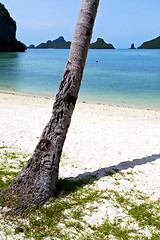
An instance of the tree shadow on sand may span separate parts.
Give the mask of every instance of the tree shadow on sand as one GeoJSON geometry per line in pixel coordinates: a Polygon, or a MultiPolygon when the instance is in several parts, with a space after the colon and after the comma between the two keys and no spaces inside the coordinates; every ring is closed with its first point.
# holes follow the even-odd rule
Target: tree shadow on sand
{"type": "Polygon", "coordinates": [[[123,170],[132,169],[137,166],[144,165],[148,163],[151,163],[158,159],[160,159],[160,154],[152,154],[154,155],[144,157],[140,159],[138,159],[138,158],[131,161],[126,161],[118,163],[120,164],[109,166],[111,167],[102,168],[91,172],[87,172],[79,175],[75,177],[72,177],[63,179],[59,179],[58,183],[58,187],[59,191],[58,190],[58,195],[64,192],[67,194],[74,191],[75,189],[79,188],[88,184],[92,184],[93,182],[102,178],[109,175],[113,175],[118,172],[120,172],[123,170]]]}

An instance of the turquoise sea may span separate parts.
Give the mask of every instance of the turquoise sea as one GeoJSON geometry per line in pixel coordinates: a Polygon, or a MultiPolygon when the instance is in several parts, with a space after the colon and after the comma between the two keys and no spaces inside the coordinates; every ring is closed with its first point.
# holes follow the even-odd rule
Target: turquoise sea
{"type": "MultiPolygon", "coordinates": [[[[160,50],[143,50],[137,49],[133,50],[129,49],[118,49],[114,50],[89,50],[89,52],[81,86],[79,97],[80,101],[86,101],[100,103],[118,104],[123,105],[150,108],[156,108],[160,109],[160,50]]],[[[69,50],[55,49],[29,49],[23,53],[0,53],[0,90],[12,91],[29,93],[55,96],[58,90],[65,66],[68,59],[69,50]]]]}

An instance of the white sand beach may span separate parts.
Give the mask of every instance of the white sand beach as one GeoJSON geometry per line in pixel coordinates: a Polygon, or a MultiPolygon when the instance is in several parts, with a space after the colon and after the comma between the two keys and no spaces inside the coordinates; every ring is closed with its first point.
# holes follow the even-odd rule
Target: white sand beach
{"type": "MultiPolygon", "coordinates": [[[[160,151],[160,111],[153,110],[137,109],[119,106],[112,106],[78,102],[74,111],[70,128],[68,132],[63,151],[66,156],[63,160],[63,166],[60,167],[60,176],[67,177],[74,177],[88,172],[92,173],[103,168],[107,169],[116,168],[120,170],[126,170],[135,168],[144,170],[150,168],[151,161],[159,165],[160,151]]],[[[50,118],[54,100],[46,97],[30,96],[12,93],[0,93],[0,146],[9,146],[13,147],[19,151],[24,151],[31,154],[36,145],[44,127],[50,118]]],[[[154,177],[154,185],[156,181],[160,188],[160,168],[156,168],[156,172],[148,172],[148,176],[151,180],[151,184],[154,177]],[[158,170],[157,175],[157,180],[155,175],[158,170]]]]}
{"type": "MultiPolygon", "coordinates": [[[[74,177],[82,173],[89,171],[95,171],[101,168],[107,168],[114,165],[121,169],[124,169],[136,167],[145,167],[145,163],[151,162],[151,160],[156,161],[156,156],[160,155],[160,111],[153,110],[137,109],[119,106],[111,106],[98,104],[84,103],[78,102],[74,111],[70,128],[68,132],[63,151],[66,155],[66,159],[64,165],[69,165],[74,164],[76,167],[76,171],[70,172],[64,171],[65,177],[74,177]]],[[[12,93],[0,93],[0,146],[11,146],[17,148],[15,149],[32,153],[36,145],[44,127],[50,118],[54,99],[36,96],[30,96],[12,93]]],[[[62,176],[62,169],[60,169],[60,173],[62,176]]]]}
{"type": "MultiPolygon", "coordinates": [[[[70,128],[68,132],[63,151],[65,156],[62,160],[60,167],[60,177],[65,178],[69,178],[84,177],[88,174],[97,174],[98,178],[97,185],[97,189],[107,189],[128,191],[133,187],[133,183],[125,180],[121,181],[119,186],[115,185],[113,180],[107,178],[105,172],[115,169],[123,172],[132,171],[137,174],[134,175],[134,184],[136,184],[136,189],[141,191],[149,196],[151,200],[156,200],[159,198],[160,186],[160,111],[156,110],[138,109],[128,107],[105,105],[101,104],[83,103],[78,102],[74,111],[70,128]]],[[[20,94],[0,92],[0,146],[10,146],[19,151],[23,151],[31,154],[43,129],[50,118],[53,102],[54,100],[50,98],[37,96],[29,96],[20,94]]],[[[98,213],[91,217],[86,217],[87,221],[94,223],[100,223],[104,216],[106,209],[114,217],[117,213],[105,203],[104,205],[99,207],[98,213]]]]}

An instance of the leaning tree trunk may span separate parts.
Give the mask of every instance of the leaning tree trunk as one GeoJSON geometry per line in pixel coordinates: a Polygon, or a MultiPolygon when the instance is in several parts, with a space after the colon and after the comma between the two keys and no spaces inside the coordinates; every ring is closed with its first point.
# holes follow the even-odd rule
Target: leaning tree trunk
{"type": "Polygon", "coordinates": [[[2,191],[1,195],[4,195],[8,192],[12,192],[12,194],[19,196],[23,204],[36,204],[41,205],[52,196],[56,195],[59,165],[59,163],[63,146],[70,123],[72,114],[77,100],[79,89],[81,84],[82,76],[89,47],[92,34],[92,31],[99,3],[99,0],[82,0],[81,7],[72,42],[69,57],[56,98],[53,108],[51,119],[44,129],[40,140],[27,164],[23,168],[16,178],[6,190],[2,191]]]}

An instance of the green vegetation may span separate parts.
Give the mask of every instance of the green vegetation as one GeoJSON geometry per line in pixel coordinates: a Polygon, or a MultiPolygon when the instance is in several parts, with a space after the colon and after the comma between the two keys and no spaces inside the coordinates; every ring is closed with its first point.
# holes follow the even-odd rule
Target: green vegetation
{"type": "Polygon", "coordinates": [[[19,152],[14,152],[5,146],[4,147],[0,147],[0,149],[2,152],[0,154],[0,158],[2,162],[0,168],[0,191],[8,187],[8,186],[13,180],[17,175],[21,168],[25,165],[26,161],[27,157],[28,159],[29,154],[19,152]]]}
{"type": "Polygon", "coordinates": [[[98,38],[96,42],[91,44],[90,47],[90,49],[114,49],[113,45],[111,44],[109,44],[105,43],[105,42],[102,38],[98,38]]]}
{"type": "Polygon", "coordinates": [[[138,49],[160,49],[160,36],[152,40],[144,42],[141,46],[138,47],[138,49]]]}
{"type": "MultiPolygon", "coordinates": [[[[46,43],[42,43],[35,47],[38,48],[45,48],[62,49],[69,49],[71,44],[71,42],[69,41],[66,42],[63,36],[61,36],[57,39],[52,41],[50,40],[49,39],[46,43]]],[[[114,49],[113,45],[111,44],[107,44],[103,39],[99,38],[98,38],[96,42],[91,44],[90,47],[90,49],[114,49]]]]}
{"type": "Polygon", "coordinates": [[[60,36],[58,39],[51,41],[52,40],[48,40],[46,43],[42,43],[35,47],[38,48],[46,48],[61,49],[69,49],[70,47],[71,42],[68,41],[67,43],[64,38],[64,37],[60,36]]]}
{"type": "MultiPolygon", "coordinates": [[[[48,239],[61,239],[65,240],[76,239],[89,240],[87,239],[108,240],[112,239],[127,240],[150,240],[158,240],[160,237],[160,199],[154,201],[148,196],[141,192],[136,190],[136,184],[130,191],[120,190],[121,181],[125,181],[134,183],[134,176],[139,173],[131,171],[125,172],[121,172],[117,169],[112,169],[113,171],[106,171],[105,179],[98,179],[98,175],[89,175],[84,178],[75,180],[67,179],[59,179],[58,184],[59,191],[57,197],[48,201],[45,205],[38,208],[30,209],[12,210],[7,212],[6,208],[11,207],[13,203],[4,201],[4,199],[0,199],[0,216],[1,220],[0,229],[0,236],[4,239],[11,236],[20,239],[44,239],[48,237],[48,239]],[[110,182],[114,182],[113,189],[102,188],[104,190],[97,188],[105,181],[110,182]],[[95,217],[103,205],[103,221],[100,223],[96,223],[97,217],[95,217]],[[116,213],[114,217],[114,212],[116,213]]],[[[0,157],[1,161],[0,176],[1,182],[0,189],[2,190],[8,186],[12,181],[26,162],[30,154],[15,152],[12,148],[0,147],[0,157]]]]}

